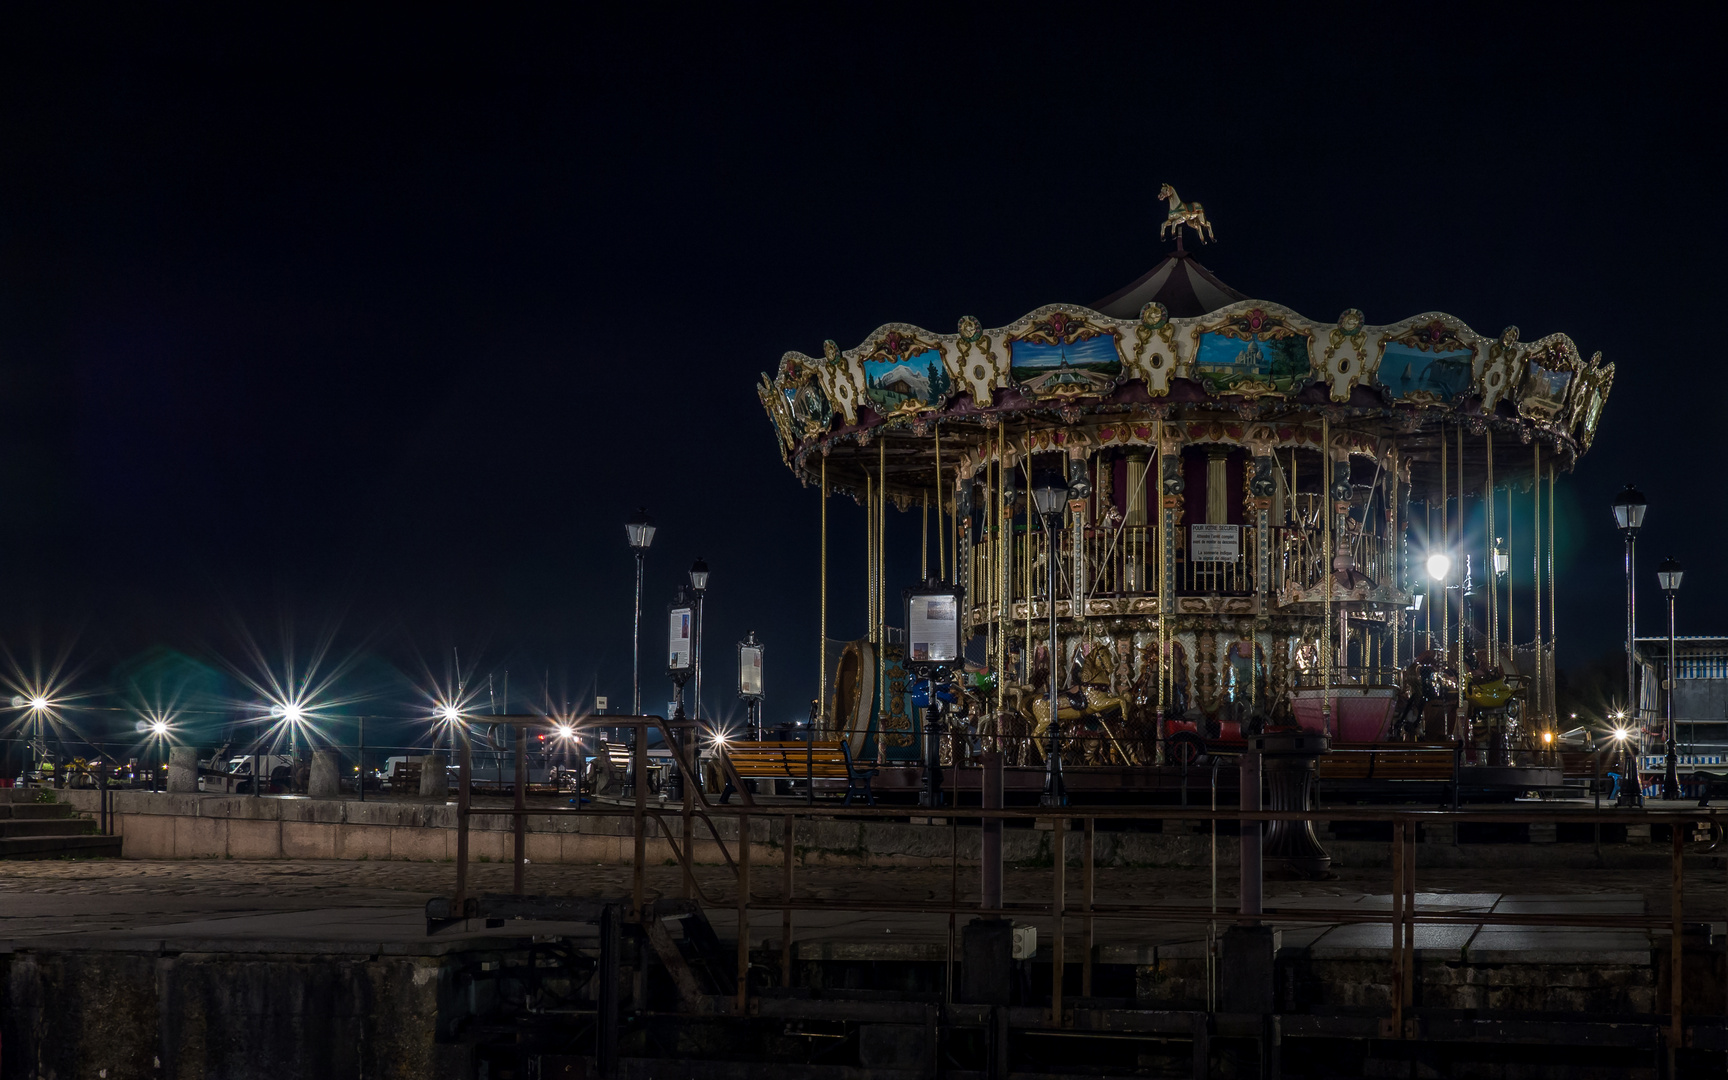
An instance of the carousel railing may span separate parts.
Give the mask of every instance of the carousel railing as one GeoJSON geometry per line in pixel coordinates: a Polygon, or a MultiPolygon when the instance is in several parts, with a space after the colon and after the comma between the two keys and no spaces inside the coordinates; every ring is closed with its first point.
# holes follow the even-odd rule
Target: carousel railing
{"type": "MultiPolygon", "coordinates": [[[[1276,592],[1292,588],[1303,590],[1323,587],[1325,579],[1324,539],[1320,531],[1281,526],[1274,531],[1276,536],[1272,561],[1273,587],[1276,592]]],[[[1342,552],[1351,555],[1351,572],[1379,586],[1388,578],[1387,548],[1383,537],[1372,532],[1339,539],[1335,553],[1342,552]]],[[[1335,587],[1344,587],[1338,584],[1339,573],[1334,569],[1335,587]]]]}
{"type": "Polygon", "coordinates": [[[1334,688],[1395,687],[1400,684],[1402,673],[1400,668],[1385,666],[1345,665],[1331,668],[1327,679],[1323,680],[1320,667],[1296,668],[1291,673],[1292,686],[1296,689],[1316,689],[1326,684],[1334,688]]]}
{"type": "MultiPolygon", "coordinates": [[[[1055,536],[1055,559],[1051,558],[1049,534],[1036,530],[1007,537],[1007,582],[1001,582],[997,538],[986,537],[971,545],[969,594],[974,605],[988,609],[1005,597],[1008,602],[1041,601],[1047,596],[1053,563],[1059,603],[1074,599],[1075,539],[1070,531],[1055,536]]],[[[1085,594],[1088,598],[1151,595],[1159,590],[1159,557],[1156,525],[1126,525],[1091,529],[1080,541],[1084,558],[1085,594]]],[[[1230,560],[1189,560],[1184,535],[1177,533],[1174,589],[1180,594],[1250,594],[1256,590],[1256,539],[1252,530],[1244,529],[1239,554],[1230,560]]]]}

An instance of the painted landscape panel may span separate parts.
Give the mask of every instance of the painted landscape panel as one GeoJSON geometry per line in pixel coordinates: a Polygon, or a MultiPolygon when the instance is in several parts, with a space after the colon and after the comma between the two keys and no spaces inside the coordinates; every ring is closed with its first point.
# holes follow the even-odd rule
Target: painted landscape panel
{"type": "Polygon", "coordinates": [[[1426,394],[1441,402],[1452,402],[1469,390],[1472,382],[1473,351],[1466,349],[1439,351],[1424,351],[1406,344],[1394,342],[1386,345],[1381,359],[1378,375],[1379,383],[1388,389],[1394,399],[1403,399],[1415,394],[1426,394]]]}
{"type": "Polygon", "coordinates": [[[868,359],[862,362],[866,383],[866,395],[879,412],[890,413],[909,407],[937,407],[948,397],[954,384],[937,349],[926,349],[901,359],[868,359]]]}
{"type": "Polygon", "coordinates": [[[1216,332],[1202,334],[1194,366],[1195,377],[1214,393],[1226,391],[1237,384],[1249,381],[1272,384],[1276,392],[1288,391],[1311,371],[1306,337],[1298,335],[1272,338],[1268,340],[1246,339],[1216,332]]]}

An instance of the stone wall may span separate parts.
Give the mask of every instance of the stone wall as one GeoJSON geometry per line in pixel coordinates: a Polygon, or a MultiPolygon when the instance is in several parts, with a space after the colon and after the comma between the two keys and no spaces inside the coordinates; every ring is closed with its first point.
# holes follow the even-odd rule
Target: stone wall
{"type": "MultiPolygon", "coordinates": [[[[453,861],[457,842],[454,804],[117,791],[113,793],[114,829],[123,839],[123,857],[139,859],[297,859],[453,861]]],[[[955,855],[962,864],[976,865],[980,852],[979,828],[818,817],[798,821],[794,843],[800,865],[945,866],[955,855]]],[[[1419,867],[1642,867],[1667,872],[1667,846],[1612,844],[1600,859],[1590,843],[1454,843],[1439,839],[1417,845],[1419,867]]],[[[542,814],[527,819],[527,856],[532,862],[629,864],[634,856],[630,816],[542,814]]],[[[1212,837],[1194,823],[1170,821],[1162,832],[1098,831],[1095,856],[1099,867],[1202,867],[1212,862],[1212,837]]],[[[482,815],[471,820],[470,860],[509,861],[514,851],[508,817],[482,815]]],[[[1012,865],[1050,865],[1051,831],[1011,826],[1004,830],[1004,859],[1012,865]]],[[[1336,867],[1388,867],[1390,845],[1380,841],[1323,839],[1336,867]]],[[[661,865],[676,857],[665,837],[679,835],[681,820],[675,805],[648,817],[648,863],[661,865]]],[[[758,815],[751,817],[752,861],[759,866],[780,862],[780,820],[758,815]]],[[[696,825],[695,859],[707,865],[725,861],[700,819],[696,825]]],[[[1234,867],[1238,859],[1236,837],[1221,834],[1216,842],[1219,866],[1234,867]]],[[[95,791],[64,791],[57,794],[89,815],[97,811],[95,791]]],[[[737,818],[727,814],[712,817],[713,828],[730,847],[737,834],[737,818]]],[[[1065,846],[1069,863],[1077,865],[1082,859],[1080,836],[1072,835],[1065,846]]]]}

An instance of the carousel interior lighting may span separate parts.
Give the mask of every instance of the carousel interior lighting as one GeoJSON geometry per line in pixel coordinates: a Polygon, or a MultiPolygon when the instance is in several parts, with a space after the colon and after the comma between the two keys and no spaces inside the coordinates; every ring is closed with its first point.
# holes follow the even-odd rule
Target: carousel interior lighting
{"type": "Polygon", "coordinates": [[[1436,580],[1444,580],[1449,573],[1452,563],[1450,557],[1442,553],[1436,553],[1429,556],[1426,561],[1426,568],[1430,577],[1436,580]]]}

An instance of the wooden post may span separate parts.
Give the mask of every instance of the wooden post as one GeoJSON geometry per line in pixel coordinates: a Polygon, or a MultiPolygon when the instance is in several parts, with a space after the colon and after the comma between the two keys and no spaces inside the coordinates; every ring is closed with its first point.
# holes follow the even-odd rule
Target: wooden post
{"type": "Polygon", "coordinates": [[[1671,825],[1672,877],[1671,915],[1672,919],[1671,960],[1671,1032],[1669,1040],[1670,1055],[1684,1044],[1683,1013],[1683,861],[1685,837],[1685,826],[1676,821],[1671,825]]]}
{"type": "Polygon", "coordinates": [[[1392,893],[1392,918],[1390,939],[1392,967],[1390,992],[1392,1005],[1392,1038],[1402,1038],[1403,1028],[1404,994],[1402,936],[1404,893],[1404,862],[1406,855],[1402,823],[1394,819],[1393,826],[1392,868],[1394,877],[1392,893]]]}
{"type": "MultiPolygon", "coordinates": [[[[1052,976],[1051,1023],[1058,1027],[1062,1026],[1063,1006],[1063,978],[1065,966],[1065,836],[1069,820],[1059,816],[1054,819],[1052,834],[1053,875],[1052,910],[1054,929],[1052,940],[1052,976]]],[[[1052,678],[1056,677],[1056,655],[1052,649],[1052,678]]]]}
{"type": "Polygon", "coordinates": [[[466,728],[458,724],[457,729],[459,765],[457,808],[456,897],[456,914],[462,914],[465,908],[469,844],[469,818],[471,802],[471,784],[472,768],[471,745],[466,728]]]}
{"type": "Polygon", "coordinates": [[[750,935],[748,909],[750,894],[750,820],[748,814],[739,814],[738,819],[738,847],[737,870],[738,889],[736,902],[737,944],[736,1010],[739,1015],[744,1015],[747,1009],[750,935]]]}
{"type": "Polygon", "coordinates": [[[793,945],[792,941],[793,921],[793,911],[791,907],[794,885],[795,819],[789,814],[784,820],[782,901],[784,905],[782,915],[781,972],[782,986],[789,988],[792,984],[793,945]]]}
{"type": "Polygon", "coordinates": [[[1094,938],[1094,920],[1091,914],[1095,898],[1095,859],[1096,823],[1094,818],[1084,818],[1083,887],[1083,909],[1086,913],[1084,919],[1081,997],[1090,997],[1092,993],[1092,981],[1094,938]]]}
{"type": "Polygon", "coordinates": [[[514,796],[513,801],[513,891],[519,896],[525,893],[525,876],[526,854],[525,848],[527,765],[527,724],[516,724],[514,796]]]}
{"type": "Polygon", "coordinates": [[[645,904],[646,819],[646,789],[647,775],[646,726],[638,722],[635,726],[632,753],[632,764],[634,799],[633,822],[633,880],[632,893],[633,915],[638,920],[643,919],[645,904]]]}

